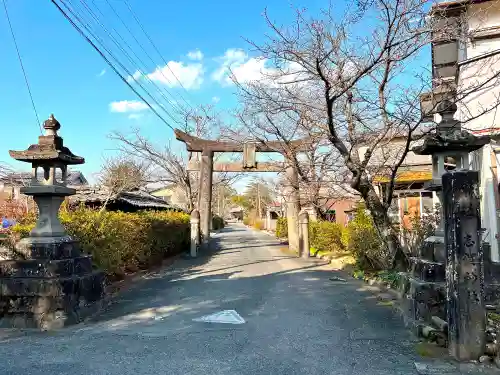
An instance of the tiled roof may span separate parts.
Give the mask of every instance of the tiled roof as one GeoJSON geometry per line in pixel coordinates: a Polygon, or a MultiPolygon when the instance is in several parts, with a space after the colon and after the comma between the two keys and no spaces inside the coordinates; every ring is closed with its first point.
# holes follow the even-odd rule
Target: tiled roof
{"type": "Polygon", "coordinates": [[[102,204],[107,203],[105,204],[121,203],[142,209],[147,209],[149,208],[163,210],[168,210],[183,211],[181,208],[168,203],[162,199],[154,196],[145,191],[140,190],[128,192],[123,192],[116,194],[110,194],[108,189],[97,187],[86,187],[84,188],[78,188],[76,194],[69,197],[70,204],[76,205],[80,203],[89,204],[87,203],[102,204]]]}
{"type": "MultiPolygon", "coordinates": [[[[25,172],[14,172],[0,178],[0,182],[8,184],[12,184],[26,186],[31,184],[32,177],[31,173],[25,172]]],[[[70,186],[79,186],[88,185],[88,182],[81,171],[68,171],[67,180],[67,184],[70,186]]],[[[59,179],[61,178],[61,173],[58,169],[56,172],[56,178],[59,179]]]]}

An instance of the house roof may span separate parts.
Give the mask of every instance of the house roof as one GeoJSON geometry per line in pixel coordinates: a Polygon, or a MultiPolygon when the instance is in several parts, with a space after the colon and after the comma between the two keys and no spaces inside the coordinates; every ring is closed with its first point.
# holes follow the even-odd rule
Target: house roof
{"type": "MultiPolygon", "coordinates": [[[[424,182],[432,180],[432,171],[428,170],[408,170],[406,171],[402,171],[398,172],[396,176],[395,181],[399,183],[420,182],[424,182]]],[[[390,181],[390,176],[384,175],[378,175],[373,178],[373,183],[385,183],[390,181]]]]}
{"type": "MultiPolygon", "coordinates": [[[[6,175],[0,178],[0,182],[8,184],[20,185],[25,186],[30,185],[32,180],[32,174],[27,172],[15,172],[6,175]]],[[[82,172],[78,171],[68,171],[67,178],[67,184],[70,186],[84,186],[89,184],[82,172]]],[[[56,174],[56,179],[61,179],[61,171],[57,169],[56,174]]],[[[38,178],[41,180],[41,177],[38,178]]]]}
{"type": "Polygon", "coordinates": [[[74,195],[69,197],[70,204],[75,205],[82,203],[87,204],[91,203],[101,205],[105,203],[108,205],[119,203],[132,206],[141,209],[154,209],[163,210],[184,211],[180,207],[167,203],[162,199],[154,196],[145,191],[141,190],[126,192],[111,195],[108,189],[97,187],[86,187],[77,189],[77,193],[74,195]]]}

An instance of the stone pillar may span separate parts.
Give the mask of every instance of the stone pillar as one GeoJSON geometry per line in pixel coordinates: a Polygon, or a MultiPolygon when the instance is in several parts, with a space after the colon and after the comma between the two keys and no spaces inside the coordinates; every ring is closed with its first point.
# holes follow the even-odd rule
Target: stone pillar
{"type": "Polygon", "coordinates": [[[300,208],[300,199],[298,187],[298,176],[296,170],[292,166],[286,167],[286,174],[287,184],[285,197],[286,201],[286,208],[288,232],[288,238],[289,248],[294,251],[299,251],[298,219],[300,208]]]}
{"type": "Polygon", "coordinates": [[[200,243],[200,215],[199,211],[195,209],[195,210],[192,211],[190,220],[191,226],[191,233],[190,254],[192,258],[196,257],[200,243]]]}
{"type": "Polygon", "coordinates": [[[445,241],[447,253],[446,275],[449,348],[450,355],[461,361],[477,359],[484,354],[486,322],[484,299],[484,274],[483,253],[481,240],[480,209],[480,201],[478,191],[478,182],[479,176],[477,171],[460,170],[444,174],[442,179],[443,187],[445,229],[445,241]]]}
{"type": "Polygon", "coordinates": [[[310,254],[309,228],[309,215],[307,211],[303,210],[299,215],[299,255],[303,258],[309,258],[310,254]]]}
{"type": "Polygon", "coordinates": [[[269,209],[267,209],[266,212],[266,228],[269,232],[272,228],[271,227],[271,213],[269,209]]]}
{"type": "Polygon", "coordinates": [[[211,213],[212,191],[213,158],[213,152],[209,151],[203,151],[201,158],[201,162],[200,185],[199,194],[200,228],[203,242],[207,242],[210,237],[210,232],[212,216],[211,213]]]}

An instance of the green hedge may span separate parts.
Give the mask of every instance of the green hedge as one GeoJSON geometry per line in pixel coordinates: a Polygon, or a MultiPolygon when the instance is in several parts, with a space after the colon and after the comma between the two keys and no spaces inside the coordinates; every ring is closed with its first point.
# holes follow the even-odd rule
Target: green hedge
{"type": "Polygon", "coordinates": [[[276,230],[275,234],[277,238],[288,238],[288,234],[287,219],[283,217],[280,217],[277,219],[276,230]]]}
{"type": "Polygon", "coordinates": [[[309,225],[310,239],[310,246],[318,251],[333,253],[341,253],[346,251],[345,247],[342,243],[342,235],[344,228],[339,224],[333,222],[323,221],[311,221],[309,225]]]}
{"type": "MultiPolygon", "coordinates": [[[[121,278],[125,273],[147,268],[159,263],[166,257],[186,250],[189,246],[190,234],[189,215],[182,213],[165,211],[159,212],[147,211],[136,213],[110,212],[106,211],[101,212],[82,208],[71,212],[61,210],[60,218],[68,233],[80,241],[83,251],[93,255],[94,263],[113,279],[121,278]]],[[[27,236],[34,225],[33,220],[26,220],[12,228],[13,232],[22,237],[27,236]]]]}

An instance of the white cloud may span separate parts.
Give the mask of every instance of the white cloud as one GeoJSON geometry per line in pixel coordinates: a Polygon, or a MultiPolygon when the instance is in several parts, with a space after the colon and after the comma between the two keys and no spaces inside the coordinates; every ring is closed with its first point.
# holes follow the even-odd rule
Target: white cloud
{"type": "Polygon", "coordinates": [[[138,120],[142,118],[143,116],[144,118],[144,115],[140,113],[132,113],[128,115],[128,119],[134,120],[138,120]]]}
{"type": "Polygon", "coordinates": [[[159,82],[171,88],[182,86],[186,89],[198,89],[201,85],[203,81],[204,71],[203,65],[199,63],[186,64],[182,62],[169,61],[168,64],[162,67],[158,67],[155,71],[146,76],[153,81],[159,82]]]}
{"type": "Polygon", "coordinates": [[[212,96],[212,101],[213,103],[217,103],[220,102],[220,98],[216,96],[214,96],[213,98],[212,96]]]}
{"type": "Polygon", "coordinates": [[[238,66],[244,63],[248,56],[243,50],[231,48],[227,50],[223,56],[218,59],[221,63],[220,67],[212,73],[211,78],[216,81],[222,82],[225,81],[227,82],[228,75],[233,66],[238,66]]]}
{"type": "Polygon", "coordinates": [[[106,72],[105,68],[104,70],[103,68],[102,71],[96,76],[98,77],[102,77],[106,72]]]}
{"type": "Polygon", "coordinates": [[[143,73],[141,71],[137,70],[136,70],[131,77],[130,74],[127,78],[127,82],[130,83],[136,81],[143,76],[143,73]]]}
{"type": "Polygon", "coordinates": [[[187,55],[189,59],[198,61],[202,60],[204,56],[202,52],[199,49],[195,49],[197,50],[190,51],[187,55]]]}
{"type": "Polygon", "coordinates": [[[111,112],[123,113],[134,112],[138,112],[143,111],[149,108],[148,105],[142,102],[135,100],[127,101],[129,100],[124,100],[122,101],[116,101],[109,104],[109,108],[111,112]]]}
{"type": "Polygon", "coordinates": [[[305,79],[306,75],[298,64],[294,63],[290,63],[281,69],[278,69],[273,65],[271,60],[260,57],[249,57],[243,50],[237,49],[228,49],[220,59],[220,67],[211,74],[212,79],[219,82],[225,86],[233,84],[235,80],[242,84],[258,81],[259,82],[270,86],[290,83],[305,79]]]}

